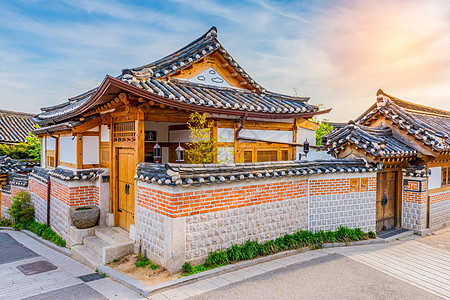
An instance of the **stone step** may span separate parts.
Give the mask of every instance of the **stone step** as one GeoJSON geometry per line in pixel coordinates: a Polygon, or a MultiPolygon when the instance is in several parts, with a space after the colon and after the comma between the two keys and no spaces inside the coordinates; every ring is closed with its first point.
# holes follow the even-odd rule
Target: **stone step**
{"type": "Polygon", "coordinates": [[[96,270],[98,266],[102,265],[102,260],[101,256],[94,252],[86,246],[84,245],[76,245],[71,248],[71,257],[81,263],[82,263],[87,266],[94,270],[96,270]]]}
{"type": "Polygon", "coordinates": [[[100,256],[102,255],[102,248],[110,246],[110,245],[101,239],[96,236],[89,236],[84,238],[83,244],[89,248],[91,250],[96,253],[100,256]]]}
{"type": "Polygon", "coordinates": [[[119,233],[115,230],[110,228],[105,227],[103,228],[99,228],[95,230],[95,236],[96,236],[108,244],[112,246],[127,243],[131,242],[130,241],[127,236],[125,236],[119,233]]]}

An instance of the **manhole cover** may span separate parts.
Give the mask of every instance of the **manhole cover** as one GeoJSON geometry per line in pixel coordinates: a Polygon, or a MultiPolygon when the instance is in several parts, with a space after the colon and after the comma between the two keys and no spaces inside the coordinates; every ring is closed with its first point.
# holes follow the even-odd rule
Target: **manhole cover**
{"type": "Polygon", "coordinates": [[[47,261],[39,261],[35,262],[22,265],[17,266],[17,267],[23,274],[28,275],[33,275],[37,274],[54,270],[58,269],[57,268],[56,266],[47,261]]]}
{"type": "Polygon", "coordinates": [[[77,277],[80,279],[84,282],[89,282],[105,278],[100,274],[98,273],[94,273],[90,274],[77,277]]]}

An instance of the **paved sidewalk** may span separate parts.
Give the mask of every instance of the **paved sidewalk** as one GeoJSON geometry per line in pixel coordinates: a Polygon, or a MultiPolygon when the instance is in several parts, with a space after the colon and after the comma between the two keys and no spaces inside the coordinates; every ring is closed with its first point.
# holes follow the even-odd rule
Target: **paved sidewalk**
{"type": "Polygon", "coordinates": [[[399,299],[407,298],[422,299],[435,299],[439,298],[450,299],[450,252],[428,246],[418,241],[421,237],[413,236],[392,243],[322,249],[294,255],[253,266],[162,292],[148,297],[152,299],[185,299],[193,297],[197,299],[261,299],[275,297],[280,297],[284,299],[298,299],[300,294],[305,298],[369,298],[378,299],[382,298],[399,299]],[[286,292],[282,295],[277,292],[281,289],[286,292]]]}
{"type": "MultiPolygon", "coordinates": [[[[79,300],[90,299],[143,299],[140,295],[113,280],[96,275],[91,278],[85,278],[81,276],[95,273],[93,270],[35,240],[21,232],[6,230],[0,230],[0,299],[62,299],[66,300],[73,299],[79,300]],[[50,263],[54,270],[46,271],[31,275],[26,275],[16,267],[37,262],[41,265],[50,263]]],[[[32,272],[41,270],[34,268],[27,270],[32,272]]]]}

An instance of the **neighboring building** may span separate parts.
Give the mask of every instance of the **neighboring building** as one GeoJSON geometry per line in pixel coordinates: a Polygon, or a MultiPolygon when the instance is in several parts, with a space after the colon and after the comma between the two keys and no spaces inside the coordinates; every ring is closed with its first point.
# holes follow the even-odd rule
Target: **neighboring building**
{"type": "Polygon", "coordinates": [[[337,158],[362,158],[372,163],[382,163],[383,169],[378,172],[377,185],[377,231],[393,228],[409,228],[424,234],[430,228],[436,228],[450,224],[450,112],[413,103],[393,97],[379,90],[376,103],[355,120],[329,134],[326,149],[337,158]]]}
{"type": "Polygon", "coordinates": [[[7,144],[13,144],[17,143],[26,142],[26,137],[34,128],[35,123],[32,119],[34,115],[33,114],[4,110],[0,110],[0,143],[7,144]]]}

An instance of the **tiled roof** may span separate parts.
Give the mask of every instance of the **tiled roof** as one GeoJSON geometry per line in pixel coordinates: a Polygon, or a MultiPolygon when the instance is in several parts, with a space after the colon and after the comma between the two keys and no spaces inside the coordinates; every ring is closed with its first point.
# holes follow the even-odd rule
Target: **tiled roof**
{"type": "Polygon", "coordinates": [[[12,185],[24,187],[27,187],[28,185],[28,176],[27,174],[9,173],[8,172],[7,180],[7,184],[12,185]]]}
{"type": "Polygon", "coordinates": [[[416,177],[428,177],[427,167],[422,165],[413,165],[415,166],[410,166],[402,169],[403,176],[416,177]]]}
{"type": "Polygon", "coordinates": [[[379,90],[377,94],[377,103],[372,106],[362,115],[356,121],[360,124],[365,125],[370,123],[372,119],[380,115],[384,116],[400,129],[403,130],[417,140],[437,151],[450,150],[450,112],[443,110],[428,107],[408,102],[391,96],[379,90]]]}
{"type": "Polygon", "coordinates": [[[417,153],[414,149],[403,143],[394,137],[393,138],[392,129],[387,127],[379,128],[372,128],[356,124],[353,122],[349,122],[346,126],[340,129],[332,131],[328,136],[326,149],[327,148],[329,153],[336,155],[341,151],[345,149],[346,144],[352,144],[368,153],[373,155],[376,157],[385,157],[408,156],[416,155],[417,153]]]}
{"type": "MultiPolygon", "coordinates": [[[[223,110],[238,110],[250,112],[258,112],[264,114],[289,114],[312,113],[319,111],[318,107],[307,103],[310,97],[297,97],[284,95],[268,91],[255,82],[229,54],[223,47],[217,39],[217,31],[214,26],[204,35],[188,45],[172,54],[154,62],[140,67],[129,69],[124,69],[117,79],[147,92],[153,95],[178,103],[182,103],[215,108],[223,110]],[[190,66],[215,52],[219,52],[246,82],[251,85],[252,89],[229,88],[190,82],[186,80],[176,79],[172,77],[168,79],[169,76],[190,66]]],[[[100,91],[100,86],[76,97],[70,98],[67,103],[41,109],[42,113],[35,117],[36,122],[47,124],[57,117],[61,122],[77,113],[82,114],[88,106],[90,110],[96,107],[93,103],[100,91]]]]}
{"type": "Polygon", "coordinates": [[[8,156],[0,156],[0,174],[6,174],[11,172],[22,173],[26,173],[30,172],[34,165],[41,163],[37,161],[22,161],[13,159],[8,156]]]}
{"type": "Polygon", "coordinates": [[[17,112],[12,111],[0,110],[0,143],[18,143],[26,141],[26,137],[34,128],[35,123],[32,119],[33,115],[32,114],[17,112]]]}
{"type": "Polygon", "coordinates": [[[308,104],[308,99],[286,96],[269,92],[263,94],[244,89],[221,87],[189,82],[190,81],[173,79],[169,81],[161,81],[151,77],[143,78],[136,77],[130,74],[125,74],[121,80],[150,92],[166,98],[185,103],[208,106],[217,108],[270,113],[299,113],[312,112],[319,109],[315,106],[308,104]]]}
{"type": "Polygon", "coordinates": [[[92,181],[97,179],[104,171],[100,169],[91,169],[78,171],[78,170],[75,171],[59,167],[55,169],[51,170],[39,167],[35,167],[29,175],[43,182],[47,182],[49,176],[65,181],[92,181]]]}
{"type": "Polygon", "coordinates": [[[249,180],[255,180],[282,177],[293,177],[333,173],[353,173],[376,172],[376,167],[363,160],[319,160],[315,161],[291,161],[269,162],[225,164],[207,164],[203,165],[187,164],[154,164],[142,162],[138,165],[136,179],[144,182],[172,186],[179,185],[183,186],[209,184],[215,184],[229,182],[237,182],[249,180]]]}

